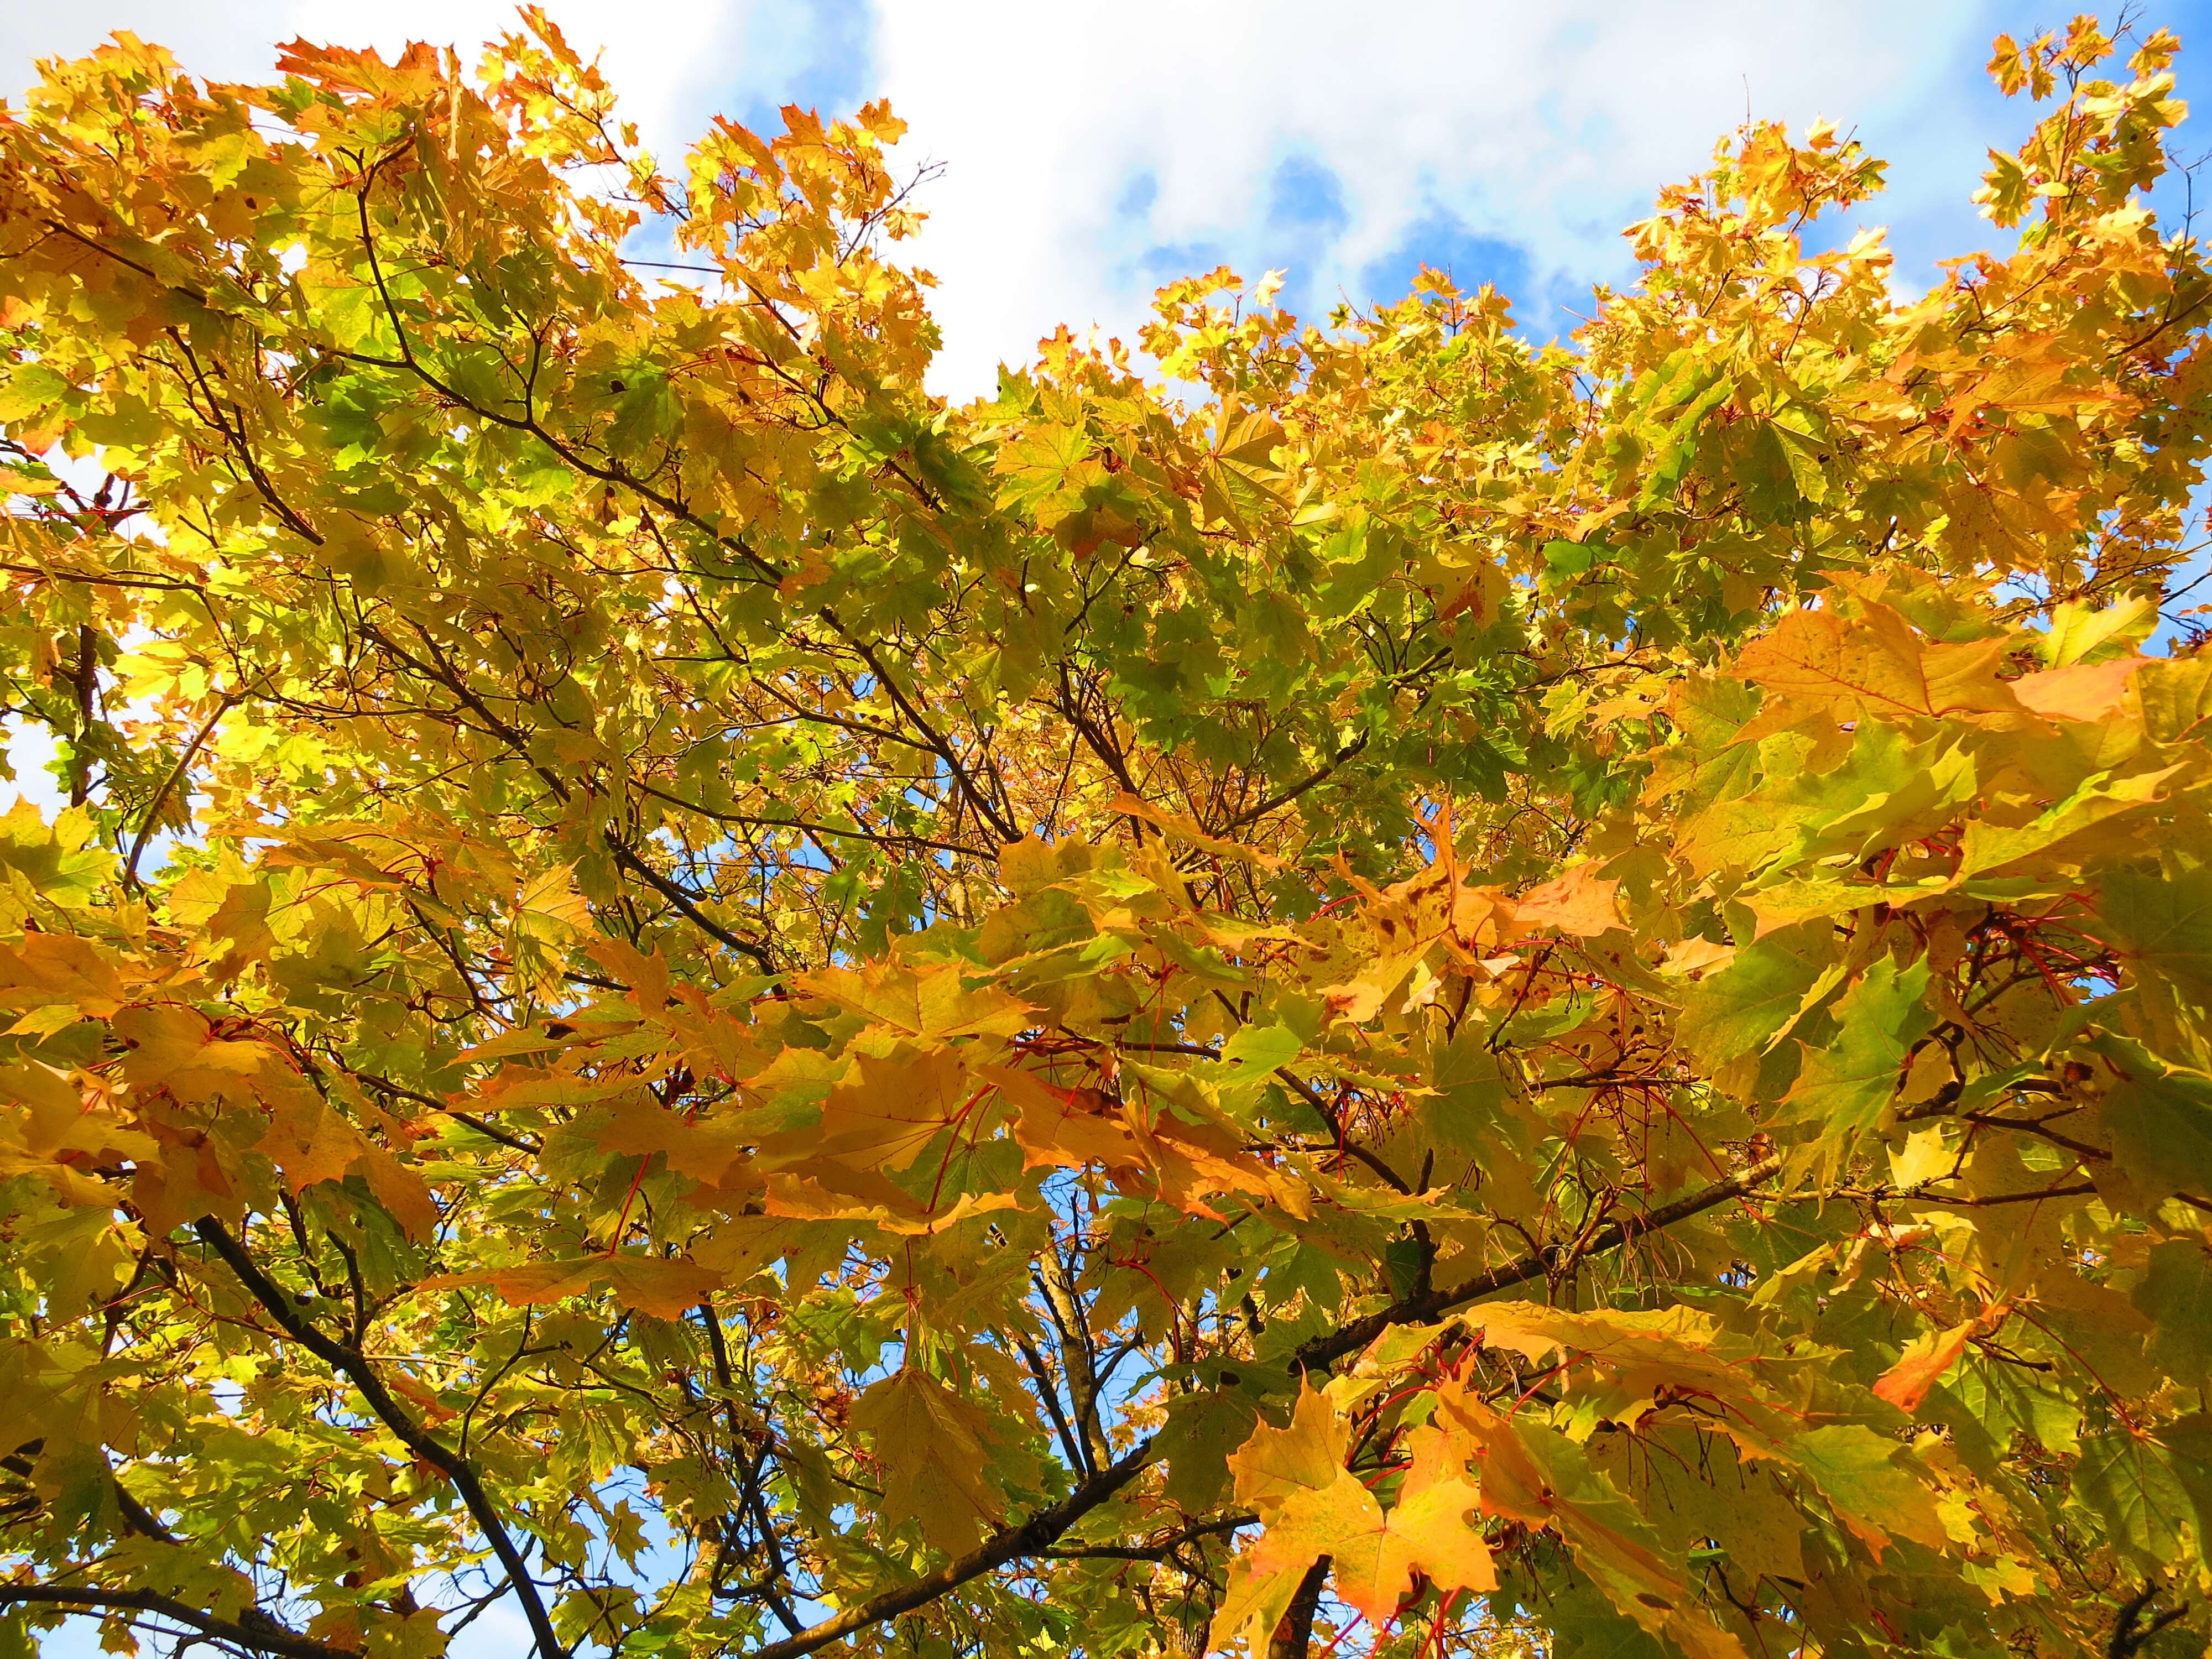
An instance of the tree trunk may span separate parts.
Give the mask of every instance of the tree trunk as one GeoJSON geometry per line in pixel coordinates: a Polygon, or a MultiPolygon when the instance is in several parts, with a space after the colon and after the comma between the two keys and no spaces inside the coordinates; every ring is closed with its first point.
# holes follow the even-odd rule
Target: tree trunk
{"type": "Polygon", "coordinates": [[[1282,1620],[1279,1624],[1267,1648],[1267,1659],[1306,1659],[1316,1608],[1331,1564],[1331,1558],[1324,1556],[1316,1561],[1300,1583],[1282,1620]]]}

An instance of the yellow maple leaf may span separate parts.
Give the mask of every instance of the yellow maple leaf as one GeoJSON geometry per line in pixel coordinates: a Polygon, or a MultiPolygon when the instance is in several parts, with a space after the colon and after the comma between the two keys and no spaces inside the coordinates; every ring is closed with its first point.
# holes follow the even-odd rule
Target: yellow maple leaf
{"type": "Polygon", "coordinates": [[[868,1439],[882,1474],[881,1514],[892,1526],[913,1519],[932,1547],[956,1554],[973,1547],[1002,1514],[1001,1501],[984,1474],[993,1416],[984,1407],[962,1399],[940,1382],[909,1364],[864,1390],[851,1408],[851,1424],[868,1439]]]}

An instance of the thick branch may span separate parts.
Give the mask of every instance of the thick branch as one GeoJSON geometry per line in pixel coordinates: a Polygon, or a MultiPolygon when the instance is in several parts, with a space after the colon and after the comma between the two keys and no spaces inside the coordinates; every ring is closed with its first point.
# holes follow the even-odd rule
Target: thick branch
{"type": "Polygon", "coordinates": [[[94,1587],[0,1584],[0,1606],[49,1606],[73,1612],[96,1613],[104,1609],[130,1610],[155,1614],[191,1629],[205,1638],[290,1659],[353,1659],[358,1650],[337,1647],[300,1634],[256,1610],[250,1610],[239,1623],[226,1620],[199,1611],[176,1599],[147,1590],[108,1589],[94,1587]]]}
{"type": "Polygon", "coordinates": [[[1332,1557],[1323,1556],[1316,1560],[1301,1580],[1285,1615],[1272,1635],[1267,1650],[1267,1659],[1305,1659],[1310,1649],[1314,1620],[1332,1563],[1332,1557]]]}
{"type": "Polygon", "coordinates": [[[660,874],[609,830],[607,836],[608,845],[616,862],[660,893],[687,921],[726,946],[753,959],[765,973],[775,972],[775,964],[765,947],[724,928],[705,915],[680,885],[660,874]]]}
{"type": "Polygon", "coordinates": [[[90,623],[80,625],[78,638],[78,657],[70,681],[77,722],[72,736],[73,752],[70,765],[70,799],[72,806],[82,805],[88,797],[91,760],[90,738],[96,714],[98,681],[97,632],[90,623]]]}
{"type": "Polygon", "coordinates": [[[929,750],[943,760],[962,793],[966,797],[981,821],[1007,844],[1021,841],[1022,834],[974,782],[947,738],[937,732],[919,709],[905,695],[895,678],[866,641],[845,624],[832,609],[824,606],[818,614],[859,653],[899,711],[921,732],[929,750]]]}
{"type": "Polygon", "coordinates": [[[1241,1511],[1190,1524],[1157,1540],[1141,1545],[1092,1545],[1052,1547],[1044,1553],[1051,1559],[1099,1559],[1132,1560],[1163,1560],[1186,1543],[1236,1530],[1257,1522],[1259,1517],[1255,1512],[1241,1511]]]}
{"type": "Polygon", "coordinates": [[[1609,1250],[1739,1197],[1771,1180],[1783,1167],[1778,1155],[1759,1161],[1734,1176],[1644,1212],[1612,1220],[1572,1246],[1557,1245],[1529,1254],[1457,1284],[1415,1294],[1301,1346],[1292,1355],[1292,1365],[1300,1371],[1327,1370],[1340,1358],[1361,1350],[1385,1330],[1397,1324],[1424,1322],[1507,1286],[1546,1276],[1572,1250],[1579,1257],[1609,1250]]]}
{"type": "Polygon", "coordinates": [[[1370,737],[1364,732],[1355,740],[1339,750],[1334,756],[1301,781],[1227,819],[1220,833],[1230,834],[1292,802],[1333,775],[1341,766],[1364,751],[1370,737]]]}
{"type": "Polygon", "coordinates": [[[2141,1623],[2143,1614],[2158,1593],[2158,1584],[2148,1582],[2142,1590],[2121,1606],[2117,1613],[2113,1632],[2106,1649],[2108,1659],[2131,1659],[2151,1638],[2186,1614],[2189,1604],[2182,1602],[2155,1615],[2146,1624],[2141,1623]]]}
{"type": "Polygon", "coordinates": [[[878,1623],[931,1602],[969,1581],[1018,1559],[1040,1555],[1084,1515],[1127,1485],[1150,1461],[1153,1443],[1148,1439],[1115,1463],[1079,1485],[1067,1498],[1033,1516],[1021,1525],[1004,1529],[975,1550],[932,1573],[869,1599],[785,1640],[768,1644],[755,1651],[750,1659],[798,1659],[878,1623]]]}
{"type": "Polygon", "coordinates": [[[222,1260],[288,1336],[352,1382],[373,1413],[416,1458],[437,1468],[452,1481],[510,1580],[536,1639],[540,1659],[567,1659],[536,1585],[493,1500],[473,1467],[458,1453],[423,1430],[406,1413],[360,1352],[335,1340],[308,1322],[281,1286],[270,1279],[216,1218],[207,1216],[193,1223],[194,1231],[222,1260]]]}

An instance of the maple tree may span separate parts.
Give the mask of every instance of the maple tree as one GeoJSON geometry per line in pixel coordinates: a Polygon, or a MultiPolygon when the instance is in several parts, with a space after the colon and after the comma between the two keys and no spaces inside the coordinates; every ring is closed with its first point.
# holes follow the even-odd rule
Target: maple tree
{"type": "Polygon", "coordinates": [[[1807,243],[1879,189],[1882,166],[1831,130],[1750,125],[1631,233],[1640,270],[1566,346],[1532,346],[1498,295],[1426,273],[1403,301],[1305,327],[1224,271],[1164,289],[1140,364],[1063,333],[989,399],[956,408],[922,388],[934,339],[886,106],[764,137],[720,120],[672,174],[641,151],[598,73],[534,10],[482,63],[290,46],[275,85],[207,85],[131,37],[62,64],[0,121],[7,709],[57,734],[67,810],[0,818],[0,1650],[23,1653],[69,1614],[270,1656],[431,1656],[491,1607],[512,1609],[538,1654],[1378,1653],[2178,1655],[2202,1650],[2212,1499],[2212,663],[2182,602],[2212,415],[2203,250],[2144,205],[2178,119],[2166,33],[2118,47],[2089,19],[1994,58],[2036,118],[1976,198],[2008,244],[1907,295],[1877,230],[1807,243]]]}

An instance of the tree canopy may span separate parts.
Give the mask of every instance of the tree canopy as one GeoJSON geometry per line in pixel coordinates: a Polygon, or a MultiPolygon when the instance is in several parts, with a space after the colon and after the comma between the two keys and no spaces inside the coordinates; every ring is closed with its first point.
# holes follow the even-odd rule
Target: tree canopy
{"type": "Polygon", "coordinates": [[[2202,1650],[2212,1509],[2212,667],[2185,600],[2212,410],[2203,247],[2146,205],[2179,118],[2165,32],[2116,46],[2092,20],[1994,56],[2026,135],[1976,196],[1996,242],[1912,292],[1867,217],[1883,166],[1830,128],[1748,125],[1630,233],[1638,270],[1567,343],[1533,344],[1498,294],[1425,273],[1405,299],[1304,325],[1224,270],[1165,288],[1137,352],[1064,334],[964,407],[924,390],[935,336],[888,107],[763,136],[721,119],[673,171],[641,152],[600,76],[534,10],[481,62],[290,46],[272,85],[207,84],[126,35],[0,110],[0,680],[9,715],[56,733],[65,810],[0,818],[0,1652],[25,1653],[70,1613],[253,1655],[431,1656],[478,1617],[511,1620],[538,1656],[1312,1654],[2178,1656],[2202,1650]]]}

